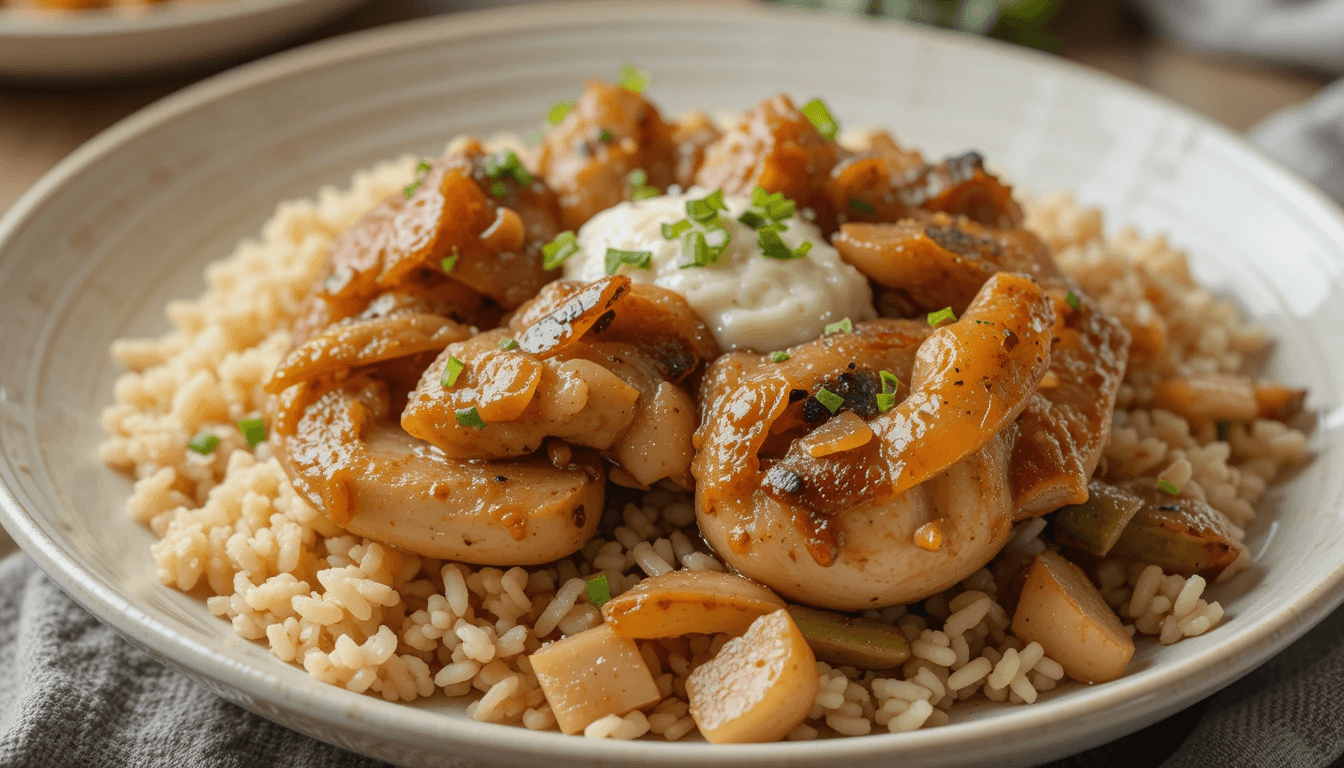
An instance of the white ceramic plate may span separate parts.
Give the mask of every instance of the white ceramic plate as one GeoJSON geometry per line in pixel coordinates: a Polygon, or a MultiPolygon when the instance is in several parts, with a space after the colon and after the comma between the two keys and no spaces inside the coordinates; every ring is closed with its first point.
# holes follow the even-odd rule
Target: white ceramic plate
{"type": "Polygon", "coordinates": [[[1316,192],[1264,159],[1228,132],[1137,89],[1048,57],[989,43],[900,26],[684,4],[672,6],[556,5],[441,19],[352,36],[250,65],[177,94],[122,122],[80,149],[36,185],[0,223],[0,511],[12,535],[66,591],[132,641],[224,696],[260,714],[342,746],[395,762],[435,765],[528,765],[791,766],[1026,764],[1079,750],[1137,729],[1227,684],[1287,645],[1344,599],[1344,351],[1344,215],[1316,192]],[[1030,191],[1070,188],[1111,216],[1190,247],[1199,278],[1234,293],[1280,340],[1272,365],[1275,377],[1311,389],[1309,405],[1322,415],[1312,440],[1316,461],[1268,496],[1252,539],[1260,568],[1214,590],[1230,612],[1217,630],[1165,649],[1145,642],[1126,677],[1111,684],[1054,691],[1033,706],[984,708],[939,729],[826,742],[714,747],[701,743],[599,742],[472,722],[450,705],[399,706],[315,682],[210,616],[201,602],[157,584],[147,549],[153,537],[121,512],[130,484],[97,463],[98,417],[118,372],[105,352],[113,338],[164,332],[163,303],[200,292],[202,267],[258,228],[278,200],[309,195],[322,183],[343,183],[353,170],[403,152],[435,153],[454,133],[533,128],[552,100],[573,96],[586,76],[612,76],[627,61],[652,71],[651,95],[671,113],[686,109],[740,110],[775,91],[824,96],[844,123],[882,124],[933,155],[977,147],[1030,191]]]}
{"type": "Polygon", "coordinates": [[[86,81],[216,65],[236,61],[251,53],[266,50],[369,0],[178,0],[137,13],[97,10],[52,14],[0,8],[0,77],[47,81],[86,81]]]}

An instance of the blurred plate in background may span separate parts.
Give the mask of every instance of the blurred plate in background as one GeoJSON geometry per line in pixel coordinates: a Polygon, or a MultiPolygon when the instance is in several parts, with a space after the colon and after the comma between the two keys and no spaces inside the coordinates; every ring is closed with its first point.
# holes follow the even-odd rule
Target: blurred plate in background
{"type": "Polygon", "coordinates": [[[180,0],[134,13],[110,10],[37,13],[32,11],[0,8],[0,78],[45,82],[81,82],[225,64],[270,49],[369,0],[180,0]]]}

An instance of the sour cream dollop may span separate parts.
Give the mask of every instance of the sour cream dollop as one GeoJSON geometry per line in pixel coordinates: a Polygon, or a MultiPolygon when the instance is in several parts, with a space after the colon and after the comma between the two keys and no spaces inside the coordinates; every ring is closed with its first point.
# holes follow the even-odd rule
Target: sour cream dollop
{"type": "MultiPolygon", "coordinates": [[[[817,339],[826,325],[847,317],[856,322],[876,317],[868,280],[840,257],[815,225],[795,215],[784,222],[788,228],[779,235],[792,251],[806,241],[813,243],[805,257],[786,261],[763,257],[756,231],[736,220],[752,205],[749,197],[724,197],[728,211],[720,211],[719,220],[731,235],[731,242],[714,265],[685,268],[680,236],[668,242],[660,227],[686,219],[686,201],[704,198],[711,190],[693,188],[686,193],[621,203],[592,217],[577,234],[580,251],[565,261],[564,274],[569,279],[592,281],[606,276],[606,250],[649,251],[653,256],[650,270],[623,265],[618,270],[635,282],[651,283],[680,293],[708,326],[723,350],[748,349],[763,352],[778,350],[817,339]]],[[[706,236],[712,245],[718,235],[706,236]]]]}

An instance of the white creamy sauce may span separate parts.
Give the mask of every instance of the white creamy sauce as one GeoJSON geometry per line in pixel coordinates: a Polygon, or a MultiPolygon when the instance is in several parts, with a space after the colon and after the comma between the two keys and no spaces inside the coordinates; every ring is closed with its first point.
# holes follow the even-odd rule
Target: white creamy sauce
{"type": "MultiPolygon", "coordinates": [[[[748,349],[763,352],[777,350],[818,339],[825,325],[847,317],[856,322],[876,317],[868,280],[843,260],[815,225],[796,216],[785,221],[787,228],[780,236],[791,251],[807,240],[813,245],[804,258],[785,261],[764,257],[758,244],[757,232],[736,220],[752,204],[748,197],[724,197],[729,210],[720,212],[719,219],[732,235],[731,243],[715,264],[685,269],[680,236],[669,242],[662,236],[661,225],[672,224],[686,218],[685,201],[705,197],[711,190],[693,189],[687,193],[622,203],[596,215],[577,232],[581,250],[564,264],[565,278],[590,281],[605,277],[607,248],[652,252],[652,267],[646,270],[624,265],[618,271],[636,282],[652,283],[681,293],[708,326],[723,350],[748,349]]],[[[712,234],[706,237],[712,245],[720,235],[712,234]]]]}

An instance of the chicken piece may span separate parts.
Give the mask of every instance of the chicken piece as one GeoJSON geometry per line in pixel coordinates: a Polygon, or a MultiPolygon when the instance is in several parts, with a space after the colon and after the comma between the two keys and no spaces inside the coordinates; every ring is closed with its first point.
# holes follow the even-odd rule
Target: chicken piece
{"type": "Polygon", "coordinates": [[[402,416],[403,428],[458,458],[500,458],[525,455],[538,449],[549,436],[602,451],[638,484],[648,485],[666,476],[686,482],[696,415],[695,401],[675,382],[699,370],[704,355],[718,353],[707,330],[677,295],[662,290],[632,289],[627,277],[616,276],[585,286],[564,281],[548,287],[536,301],[520,309],[508,327],[448,346],[437,361],[425,371],[402,416]],[[453,359],[464,366],[451,384],[440,374],[453,359]]]}
{"type": "Polygon", "coordinates": [[[668,380],[678,384],[699,372],[705,363],[719,356],[720,350],[708,328],[680,294],[652,284],[634,283],[622,275],[586,284],[575,281],[559,281],[549,284],[541,294],[510,319],[509,327],[517,336],[522,349],[543,355],[558,350],[586,333],[601,341],[635,344],[654,361],[668,380]],[[570,308],[560,312],[562,305],[571,303],[570,308]]]}
{"type": "Polygon", "coordinates": [[[917,214],[897,223],[846,223],[833,238],[833,244],[845,260],[881,286],[901,293],[911,313],[935,311],[949,306],[958,314],[962,313],[986,281],[995,273],[1005,271],[1028,275],[1039,281],[1062,279],[1045,243],[1025,229],[995,230],[964,218],[943,213],[917,214]]]}
{"type": "Polygon", "coordinates": [[[893,222],[909,217],[913,209],[907,203],[901,189],[903,181],[926,166],[922,156],[918,152],[901,148],[889,133],[883,131],[870,134],[866,150],[842,159],[834,166],[826,183],[825,191],[838,222],[854,221],[893,222]]]}
{"type": "Polygon", "coordinates": [[[560,467],[540,458],[493,462],[459,462],[403,432],[390,417],[391,397],[386,384],[366,372],[334,384],[311,381],[287,389],[281,396],[270,441],[298,493],[348,531],[425,556],[499,566],[541,564],[572,554],[590,539],[601,517],[606,479],[600,460],[593,452],[571,451],[569,461],[560,467]]]}
{"type": "Polygon", "coordinates": [[[906,311],[919,312],[950,306],[958,314],[990,276],[1003,272],[1027,275],[1046,287],[1056,311],[1048,373],[1022,413],[1019,442],[1014,447],[1014,482],[1019,518],[1042,515],[1066,504],[1082,503],[1087,497],[1087,486],[1109,434],[1111,414],[1126,365],[1129,336],[1122,325],[1081,292],[1060,272],[1045,244],[1033,234],[1019,229],[1002,230],[978,224],[964,217],[935,212],[897,223],[854,223],[843,225],[834,242],[843,257],[872,280],[896,293],[906,311]]]}
{"type": "Polygon", "coordinates": [[[290,351],[273,372],[265,387],[267,392],[275,394],[301,382],[388,360],[429,352],[437,353],[450,343],[468,338],[470,334],[465,327],[437,315],[411,311],[379,317],[355,318],[333,324],[290,351]]]}
{"type": "Polygon", "coordinates": [[[673,181],[679,153],[672,127],[663,121],[656,108],[639,94],[621,87],[590,79],[578,100],[562,121],[545,135],[538,163],[539,173],[557,196],[563,229],[576,230],[592,216],[630,197],[631,189],[630,174],[637,169],[645,171],[645,184],[663,191],[673,181]]]}
{"type": "Polygon", "coordinates": [[[832,169],[845,153],[835,142],[822,136],[807,117],[801,113],[787,96],[781,94],[771,98],[745,113],[734,127],[705,149],[704,160],[694,179],[696,185],[722,190],[725,195],[749,195],[759,185],[769,192],[778,192],[796,202],[798,209],[812,208],[823,231],[832,231],[836,213],[825,193],[825,187],[832,169]]]}
{"type": "Polygon", "coordinates": [[[454,152],[434,163],[387,225],[377,282],[384,289],[412,281],[420,271],[447,271],[448,276],[510,309],[529,299],[558,273],[544,268],[542,249],[559,231],[560,210],[551,191],[524,169],[511,151],[487,155],[479,143],[468,140],[454,152]]]}
{"type": "Polygon", "coordinates": [[[857,324],[852,333],[831,335],[789,351],[790,359],[776,364],[761,356],[735,352],[717,360],[706,374],[702,395],[706,410],[696,441],[697,521],[708,542],[736,570],[794,599],[825,607],[848,610],[915,601],[950,586],[984,565],[1008,540],[1013,512],[1008,459],[1016,429],[1011,425],[1046,369],[1053,309],[1041,290],[1023,277],[997,276],[959,322],[933,331],[922,321],[882,320],[857,324]],[[813,428],[839,418],[837,412],[850,412],[864,419],[876,438],[857,442],[850,449],[816,456],[807,439],[813,428]],[[884,412],[877,397],[885,392],[894,401],[884,412]],[[900,383],[891,393],[891,376],[900,383]]]}
{"type": "Polygon", "coordinates": [[[980,224],[1001,229],[1021,227],[1024,217],[1021,207],[1013,198],[1009,187],[984,170],[982,155],[972,151],[959,156],[950,157],[934,165],[926,165],[911,172],[900,185],[899,195],[908,207],[963,216],[980,224]]]}
{"type": "Polygon", "coordinates": [[[676,163],[673,181],[684,189],[692,186],[696,173],[703,162],[706,149],[722,136],[722,132],[704,112],[697,111],[684,116],[675,123],[672,138],[677,150],[676,163]]]}

